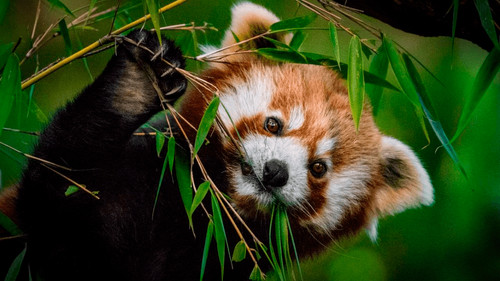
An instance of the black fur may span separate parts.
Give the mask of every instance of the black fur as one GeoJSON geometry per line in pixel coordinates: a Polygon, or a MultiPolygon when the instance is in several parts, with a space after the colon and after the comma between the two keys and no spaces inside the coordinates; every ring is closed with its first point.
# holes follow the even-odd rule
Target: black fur
{"type": "MultiPolygon", "coordinates": [[[[74,100],[56,114],[53,120],[41,135],[39,143],[34,152],[34,156],[71,168],[72,172],[52,167],[69,178],[85,185],[90,191],[98,191],[99,201],[82,190],[66,197],[65,192],[72,183],[37,161],[30,160],[22,181],[17,206],[21,226],[28,235],[28,259],[33,272],[37,272],[46,280],[198,280],[207,222],[203,212],[196,212],[195,217],[196,239],[189,227],[185,211],[173,176],[166,174],[155,215],[152,220],[153,205],[163,160],[156,155],[154,136],[133,136],[140,126],[162,109],[160,100],[152,84],[156,81],[164,93],[169,93],[168,102],[172,103],[183,94],[186,87],[186,79],[157,58],[151,62],[152,54],[126,40],[122,40],[114,55],[101,75],[74,100]],[[131,98],[130,93],[138,95],[131,98]]],[[[155,53],[160,50],[156,34],[144,31],[134,31],[128,36],[132,41],[140,42],[155,53]]],[[[181,53],[172,42],[164,38],[162,57],[179,67],[184,67],[184,61],[181,53]]],[[[214,248],[212,248],[205,280],[220,280],[220,270],[214,248]]],[[[227,271],[225,280],[244,280],[250,275],[251,265],[237,264],[245,270],[227,271]]],[[[225,176],[219,166],[216,178],[225,176]]],[[[164,129],[167,125],[159,122],[156,127],[164,129]]],[[[187,151],[180,142],[178,151],[187,151]]]]}

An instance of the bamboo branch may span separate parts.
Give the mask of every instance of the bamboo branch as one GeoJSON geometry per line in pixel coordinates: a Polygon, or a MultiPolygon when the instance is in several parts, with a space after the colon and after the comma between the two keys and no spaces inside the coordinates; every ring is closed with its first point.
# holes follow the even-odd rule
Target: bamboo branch
{"type": "MultiPolygon", "coordinates": [[[[79,51],[68,57],[62,60],[58,63],[49,68],[26,81],[22,83],[21,87],[23,90],[42,79],[56,70],[80,57],[86,53],[91,51],[103,45],[111,40],[112,36],[107,35],[102,38],[79,51]]],[[[109,35],[117,35],[122,33],[132,28],[145,22],[151,18],[150,14],[143,17],[116,30],[109,35]]],[[[172,8],[181,4],[187,0],[177,0],[159,9],[160,14],[172,8]]]]}

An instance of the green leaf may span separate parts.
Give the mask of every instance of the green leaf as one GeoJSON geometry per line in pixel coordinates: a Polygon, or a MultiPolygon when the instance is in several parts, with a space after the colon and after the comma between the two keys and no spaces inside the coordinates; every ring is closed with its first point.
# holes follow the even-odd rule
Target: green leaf
{"type": "Polygon", "coordinates": [[[300,30],[296,30],[298,31],[295,31],[293,36],[292,39],[289,44],[290,48],[295,49],[293,50],[298,50],[303,43],[306,38],[307,38],[307,34],[300,30]]]}
{"type": "Polygon", "coordinates": [[[423,111],[424,114],[436,135],[438,139],[449,155],[454,163],[461,171],[467,177],[465,170],[462,165],[459,159],[444,130],[441,123],[438,118],[435,110],[429,97],[424,84],[416,68],[411,60],[407,54],[403,54],[403,59],[406,65],[411,78],[412,78],[419,94],[420,99],[423,111]]]}
{"type": "Polygon", "coordinates": [[[307,59],[297,52],[295,51],[287,50],[283,50],[272,48],[261,48],[257,50],[258,54],[268,59],[283,62],[300,63],[302,64],[307,63],[307,59]]]}
{"type": "Polygon", "coordinates": [[[158,131],[157,130],[155,138],[156,144],[156,150],[158,157],[159,157],[162,150],[165,142],[165,138],[164,134],[158,131]]]}
{"type": "MultiPolygon", "coordinates": [[[[348,64],[340,63],[342,70],[338,69],[338,62],[331,57],[325,56],[318,54],[305,52],[301,52],[302,55],[304,55],[309,63],[327,66],[337,70],[343,79],[347,78],[348,68],[348,64]]],[[[386,80],[379,77],[365,70],[363,76],[364,74],[365,83],[373,84],[377,86],[383,87],[395,91],[400,92],[400,89],[395,86],[386,80]]]]}
{"type": "Polygon", "coordinates": [[[465,100],[465,104],[460,117],[455,134],[451,141],[454,142],[458,138],[469,122],[471,118],[473,113],[489,87],[491,83],[498,73],[500,69],[500,48],[495,47],[488,55],[481,66],[479,70],[473,83],[472,90],[467,96],[465,100]]]}
{"type": "Polygon", "coordinates": [[[0,83],[0,135],[9,116],[12,109],[15,97],[20,95],[21,91],[21,85],[19,63],[19,61],[16,54],[11,54],[7,60],[2,76],[0,83]]]}
{"type": "Polygon", "coordinates": [[[337,30],[336,25],[331,22],[329,22],[330,40],[332,44],[334,51],[334,57],[337,62],[340,71],[341,68],[340,61],[340,47],[338,39],[337,30]]]}
{"type": "Polygon", "coordinates": [[[194,197],[192,205],[190,210],[190,214],[192,215],[196,209],[201,203],[205,197],[208,192],[210,188],[210,182],[206,181],[201,184],[200,184],[196,193],[194,197]]]}
{"type": "MultiPolygon", "coordinates": [[[[83,63],[87,73],[89,76],[91,83],[94,79],[90,69],[87,58],[83,56],[82,61],[83,63]]],[[[80,49],[81,51],[84,47],[81,41],[79,34],[79,32],[75,32],[74,34],[75,34],[77,41],[79,51],[80,49]]],[[[86,26],[81,26],[82,29],[92,29],[92,27],[86,26]]],[[[97,31],[96,29],[95,31],[97,31]]]]}
{"type": "Polygon", "coordinates": [[[69,196],[81,190],[80,189],[80,188],[74,185],[70,185],[65,192],[65,196],[69,196]]]}
{"type": "Polygon", "coordinates": [[[162,44],[160,27],[160,20],[159,7],[158,0],[145,0],[147,5],[148,11],[151,16],[151,20],[152,22],[157,35],[161,46],[161,44],[162,44]]]}
{"type": "Polygon", "coordinates": [[[190,209],[192,205],[193,197],[193,190],[191,186],[191,165],[190,158],[186,152],[180,147],[176,147],[176,154],[174,163],[177,182],[181,197],[183,203],[187,214],[189,214],[190,209]]]}
{"type": "Polygon", "coordinates": [[[71,11],[65,4],[58,0],[48,0],[49,3],[54,7],[56,7],[65,11],[67,14],[72,16],[75,17],[73,13],[71,11]]]}
{"type": "MultiPolygon", "coordinates": [[[[370,63],[369,72],[384,81],[387,75],[388,67],[388,60],[387,56],[382,47],[380,47],[370,63]]],[[[368,82],[368,78],[367,78],[366,92],[370,98],[373,110],[373,114],[376,116],[378,112],[380,101],[384,87],[368,82]]]]}
{"type": "Polygon", "coordinates": [[[274,32],[278,31],[282,31],[294,29],[299,29],[304,27],[308,25],[313,22],[316,18],[317,14],[313,13],[308,15],[285,20],[281,21],[275,23],[270,26],[270,31],[274,32]]]}
{"type": "Polygon", "coordinates": [[[420,108],[420,104],[417,92],[414,85],[400,56],[393,43],[388,38],[384,36],[382,45],[385,51],[398,82],[402,88],[404,93],[412,104],[417,108],[420,108]]]}
{"type": "Polygon", "coordinates": [[[245,259],[246,255],[246,245],[244,241],[242,240],[236,244],[236,245],[233,252],[232,259],[232,260],[236,262],[240,262],[245,259]]]}
{"type": "Polygon", "coordinates": [[[212,195],[211,200],[212,198],[212,207],[213,217],[215,229],[215,238],[217,246],[217,250],[220,263],[221,267],[221,279],[223,279],[224,269],[225,257],[225,253],[226,235],[223,222],[222,215],[219,204],[215,195],[211,190],[212,195]]]}
{"type": "Polygon", "coordinates": [[[174,161],[175,152],[176,142],[174,136],[171,136],[168,141],[168,145],[167,146],[168,150],[167,153],[167,157],[169,165],[170,172],[171,174],[173,173],[174,161]]]}
{"type": "Polygon", "coordinates": [[[410,76],[406,67],[401,57],[395,47],[393,43],[387,37],[383,36],[382,44],[394,73],[399,83],[403,90],[403,92],[411,103],[413,104],[415,109],[416,115],[421,126],[423,132],[428,142],[430,143],[430,138],[425,124],[424,115],[421,104],[419,95],[415,87],[413,80],[410,76]]]}
{"type": "Polygon", "coordinates": [[[155,212],[159,195],[163,181],[167,165],[168,161],[168,158],[165,158],[163,162],[163,163],[159,180],[155,197],[152,213],[152,219],[154,216],[155,212]]]}
{"type": "Polygon", "coordinates": [[[274,44],[277,48],[280,48],[286,50],[295,51],[290,46],[281,41],[268,37],[266,37],[264,36],[263,38],[274,44]]]}
{"type": "Polygon", "coordinates": [[[361,43],[359,37],[353,36],[350,42],[349,49],[349,62],[347,80],[349,100],[352,113],[355,124],[356,131],[359,129],[359,124],[363,108],[364,98],[364,87],[365,87],[363,71],[363,58],[361,52],[361,43]]]}
{"type": "Polygon", "coordinates": [[[0,211],[0,226],[10,233],[12,235],[19,235],[23,233],[13,221],[6,215],[0,211]]]}
{"type": "Polygon", "coordinates": [[[208,106],[200,122],[200,123],[195,140],[193,155],[193,159],[194,158],[204,142],[213,123],[215,119],[220,102],[220,100],[218,97],[214,97],[208,106]]]}
{"type": "MultiPolygon", "coordinates": [[[[13,42],[9,43],[0,45],[0,68],[1,70],[4,66],[9,56],[12,52],[12,47],[13,49],[14,43],[13,42]]],[[[8,1],[7,2],[8,4],[8,1]]]]}
{"type": "Polygon", "coordinates": [[[239,43],[240,41],[240,40],[236,34],[231,30],[232,35],[236,43],[239,43]]]}
{"type": "Polygon", "coordinates": [[[494,21],[492,17],[491,10],[489,5],[488,0],[474,0],[475,5],[478,11],[481,22],[482,25],[487,34],[490,38],[495,46],[498,48],[500,47],[499,45],[498,38],[496,32],[494,21]]]}
{"type": "Polygon", "coordinates": [[[17,280],[18,275],[20,271],[26,252],[27,248],[26,246],[16,258],[15,258],[10,267],[5,278],[5,281],[13,281],[17,280]]]}
{"type": "Polygon", "coordinates": [[[66,22],[63,18],[59,23],[59,31],[61,34],[64,40],[65,44],[65,51],[67,56],[70,56],[72,53],[72,45],[68,30],[66,23],[66,22]]]}
{"type": "Polygon", "coordinates": [[[263,281],[265,279],[263,274],[261,270],[257,264],[256,264],[253,269],[250,275],[249,279],[253,281],[263,281]]]}
{"type": "Polygon", "coordinates": [[[212,220],[210,220],[207,227],[207,231],[205,239],[204,249],[202,259],[201,269],[200,276],[200,281],[204,280],[203,279],[204,274],[208,257],[209,250],[213,235],[214,229],[214,224],[212,220]]]}

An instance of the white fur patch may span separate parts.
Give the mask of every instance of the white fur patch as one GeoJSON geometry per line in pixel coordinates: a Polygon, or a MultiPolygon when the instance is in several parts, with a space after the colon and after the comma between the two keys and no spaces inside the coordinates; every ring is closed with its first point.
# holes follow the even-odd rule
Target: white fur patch
{"type": "MultiPolygon", "coordinates": [[[[285,162],[288,167],[289,178],[287,183],[282,187],[276,189],[274,196],[278,197],[282,202],[288,205],[296,205],[305,199],[309,191],[307,187],[307,172],[308,152],[306,147],[303,146],[298,139],[291,137],[270,137],[254,134],[246,137],[243,141],[243,145],[247,154],[246,158],[252,165],[256,176],[262,181],[264,165],[270,160],[275,159],[285,162]]],[[[235,191],[239,194],[256,198],[259,203],[267,207],[275,200],[271,194],[265,191],[259,186],[259,182],[252,176],[243,176],[238,169],[233,178],[236,185],[235,191]]]]}
{"type": "Polygon", "coordinates": [[[318,157],[327,153],[330,151],[332,151],[337,141],[337,139],[335,138],[324,138],[319,141],[316,150],[315,155],[318,157]]]}
{"type": "Polygon", "coordinates": [[[275,90],[275,86],[270,75],[266,75],[265,71],[255,71],[255,70],[249,74],[247,81],[240,80],[233,83],[233,87],[226,90],[220,95],[220,99],[222,106],[219,106],[218,113],[224,125],[228,128],[232,128],[233,124],[231,120],[236,124],[242,117],[251,117],[266,110],[269,106],[272,99],[272,95],[275,90]]]}
{"type": "Polygon", "coordinates": [[[304,123],[305,119],[305,117],[303,111],[301,107],[296,106],[296,107],[293,108],[290,113],[290,118],[288,122],[288,130],[296,130],[301,128],[304,123]]]}
{"type": "Polygon", "coordinates": [[[333,229],[336,229],[345,213],[350,207],[357,205],[360,199],[361,198],[366,195],[366,184],[370,177],[370,172],[366,166],[360,163],[348,166],[342,171],[331,176],[327,189],[326,204],[324,209],[320,216],[318,216],[309,221],[305,221],[305,226],[309,226],[320,232],[327,233],[333,229]]]}

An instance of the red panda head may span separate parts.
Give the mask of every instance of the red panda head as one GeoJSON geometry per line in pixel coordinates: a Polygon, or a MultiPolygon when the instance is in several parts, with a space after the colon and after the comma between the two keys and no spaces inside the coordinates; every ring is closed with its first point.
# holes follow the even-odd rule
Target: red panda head
{"type": "MultiPolygon", "coordinates": [[[[376,234],[376,223],[379,216],[399,212],[409,207],[433,203],[433,191],[429,178],[415,154],[406,145],[395,139],[382,135],[375,125],[368,104],[363,112],[358,133],[354,126],[345,83],[334,71],[321,66],[270,62],[251,54],[236,46],[227,49],[222,55],[223,63],[213,62],[203,77],[219,88],[221,105],[218,111],[221,125],[226,129],[217,128],[226,158],[227,172],[230,185],[228,192],[237,211],[245,217],[250,218],[268,214],[272,204],[279,202],[287,207],[294,224],[310,233],[322,234],[336,237],[355,232],[364,227],[370,230],[373,239],[376,234]],[[224,136],[223,131],[227,131],[231,138],[224,136]]],[[[262,7],[249,3],[243,3],[233,7],[233,21],[221,47],[227,47],[237,42],[235,36],[241,41],[252,37],[267,30],[278,18],[262,7]]],[[[259,47],[259,41],[245,45],[247,51],[249,47],[259,47]]],[[[275,38],[286,42],[287,35],[275,38]]],[[[188,98],[185,107],[195,102],[188,98]]]]}

